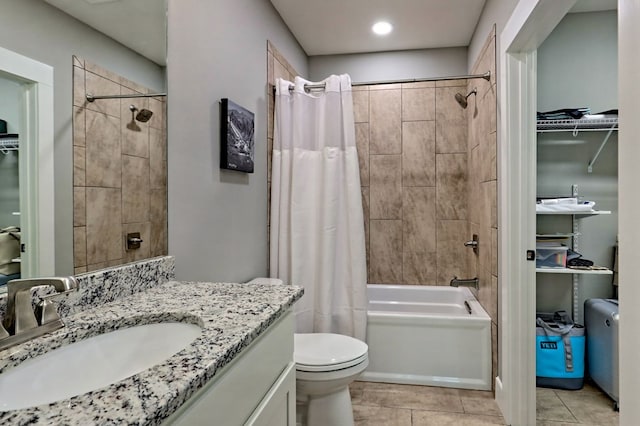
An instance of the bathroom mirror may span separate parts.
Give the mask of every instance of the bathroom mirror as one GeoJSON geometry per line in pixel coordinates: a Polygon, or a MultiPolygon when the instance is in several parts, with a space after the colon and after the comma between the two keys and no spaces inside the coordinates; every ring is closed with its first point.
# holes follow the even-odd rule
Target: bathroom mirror
{"type": "MultiPolygon", "coordinates": [[[[86,146],[86,139],[73,137],[95,124],[77,112],[83,107],[71,106],[78,103],[74,97],[74,72],[82,63],[73,61],[74,56],[90,62],[109,72],[104,80],[94,78],[97,69],[85,70],[98,91],[108,92],[113,86],[107,83],[120,82],[120,78],[137,84],[134,91],[142,87],[158,92],[165,92],[166,38],[166,2],[157,0],[72,2],[61,0],[14,2],[0,14],[0,47],[32,59],[49,67],[53,73],[51,102],[53,111],[46,114],[53,122],[47,134],[55,144],[45,155],[53,162],[50,194],[54,201],[46,216],[51,217],[51,224],[41,221],[39,227],[49,229],[52,248],[41,251],[40,260],[50,262],[50,269],[35,274],[71,275],[89,269],[76,267],[74,251],[78,251],[76,242],[82,240],[82,227],[86,236],[94,231],[91,224],[76,221],[86,209],[95,208],[93,197],[75,197],[79,192],[77,184],[78,172],[91,165],[86,162],[86,153],[92,150],[86,146]]],[[[116,242],[124,254],[117,259],[113,258],[94,264],[94,269],[136,259],[138,255],[126,259],[124,247],[126,226],[140,218],[123,216],[124,221],[116,242]]],[[[166,134],[158,123],[164,114],[164,106],[154,112],[156,133],[166,134]]],[[[27,200],[21,200],[20,210],[7,206],[9,215],[19,211],[23,216],[28,208],[27,200]]],[[[159,201],[156,212],[166,209],[166,182],[159,201]]],[[[94,112],[109,115],[108,104],[96,102],[94,112]]],[[[164,157],[166,170],[166,149],[156,149],[152,155],[164,157]]],[[[127,103],[123,116],[131,122],[131,112],[127,103]]],[[[146,102],[137,109],[153,110],[146,102]]],[[[11,128],[16,130],[16,118],[11,116],[11,128]]],[[[131,151],[122,151],[121,154],[136,157],[131,151]]],[[[143,204],[148,209],[155,208],[148,202],[143,204]]],[[[166,228],[158,238],[166,238],[166,228]]],[[[120,200],[124,204],[136,200],[120,200]]],[[[31,179],[37,174],[27,174],[31,179]]]]}

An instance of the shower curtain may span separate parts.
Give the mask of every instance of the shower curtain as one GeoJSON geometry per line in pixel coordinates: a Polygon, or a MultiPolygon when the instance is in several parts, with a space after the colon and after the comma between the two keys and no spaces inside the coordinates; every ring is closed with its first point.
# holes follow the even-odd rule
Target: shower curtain
{"type": "Polygon", "coordinates": [[[324,90],[305,91],[305,84],[316,84],[297,77],[293,83],[278,78],[276,84],[275,117],[272,172],[270,247],[270,275],[291,284],[304,287],[304,297],[294,305],[298,333],[329,332],[349,335],[364,341],[366,332],[366,260],[364,226],[350,78],[347,74],[339,76],[333,75],[322,82],[325,86],[324,90]]]}

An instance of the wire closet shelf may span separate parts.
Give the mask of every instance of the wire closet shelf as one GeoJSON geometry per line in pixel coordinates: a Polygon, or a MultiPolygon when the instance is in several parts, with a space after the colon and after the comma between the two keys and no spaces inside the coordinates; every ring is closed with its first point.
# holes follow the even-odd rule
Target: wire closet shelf
{"type": "Polygon", "coordinates": [[[4,154],[8,154],[10,152],[19,150],[19,139],[17,138],[3,138],[5,139],[0,139],[0,152],[4,154]]]}
{"type": "Polygon", "coordinates": [[[592,174],[594,165],[603,149],[614,131],[618,131],[618,117],[586,118],[584,117],[580,119],[541,120],[537,120],[537,133],[558,132],[571,132],[574,137],[578,136],[579,132],[592,132],[605,131],[607,132],[597,151],[587,166],[587,172],[592,174]]]}
{"type": "Polygon", "coordinates": [[[539,133],[550,132],[569,131],[573,132],[582,131],[593,131],[614,130],[618,130],[618,117],[613,118],[592,118],[572,119],[550,120],[537,120],[537,130],[539,133]]]}

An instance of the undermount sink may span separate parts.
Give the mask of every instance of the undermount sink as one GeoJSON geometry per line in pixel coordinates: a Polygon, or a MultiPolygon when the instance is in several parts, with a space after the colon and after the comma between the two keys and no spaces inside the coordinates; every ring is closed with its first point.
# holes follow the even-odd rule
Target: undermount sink
{"type": "Polygon", "coordinates": [[[130,327],[102,334],[62,347],[25,361],[19,365],[0,374],[0,411],[16,410],[55,402],[102,388],[136,374],[161,363],[187,346],[201,334],[201,328],[194,324],[175,322],[166,322],[130,327]]]}

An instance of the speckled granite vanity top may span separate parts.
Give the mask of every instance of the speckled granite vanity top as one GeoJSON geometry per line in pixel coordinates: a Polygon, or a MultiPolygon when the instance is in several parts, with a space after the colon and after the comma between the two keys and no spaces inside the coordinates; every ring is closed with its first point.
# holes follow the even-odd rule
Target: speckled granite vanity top
{"type": "Polygon", "coordinates": [[[126,424],[153,425],[161,423],[284,313],[303,294],[299,287],[216,283],[202,283],[169,281],[157,287],[65,317],[66,328],[0,352],[0,373],[27,359],[67,344],[113,330],[141,324],[174,321],[194,323],[203,327],[202,334],[189,346],[159,365],[100,390],[39,407],[0,413],[0,424],[37,425],[67,424],[88,425],[121,425],[126,424]]]}

